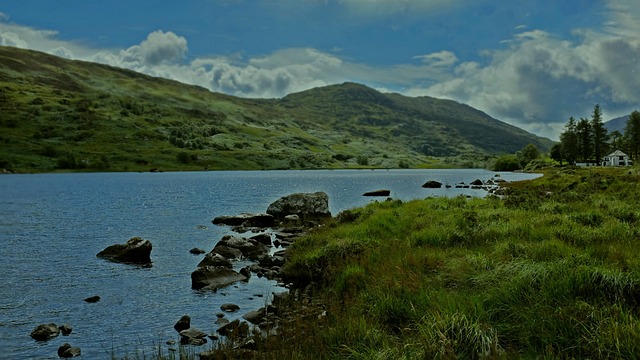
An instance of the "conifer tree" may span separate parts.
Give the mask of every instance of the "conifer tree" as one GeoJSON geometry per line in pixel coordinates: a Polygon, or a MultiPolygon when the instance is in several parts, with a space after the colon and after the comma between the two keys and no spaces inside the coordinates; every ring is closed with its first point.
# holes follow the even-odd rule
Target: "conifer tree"
{"type": "Polygon", "coordinates": [[[602,118],[602,112],[599,104],[596,104],[593,111],[592,116],[591,123],[590,121],[592,143],[593,149],[593,156],[596,163],[600,165],[602,158],[607,150],[608,141],[607,130],[604,125],[602,118]]]}
{"type": "Polygon", "coordinates": [[[575,164],[577,157],[578,141],[576,129],[576,122],[574,118],[570,117],[568,121],[565,125],[565,130],[560,136],[561,150],[561,157],[569,163],[571,164],[575,164]]]}
{"type": "Polygon", "coordinates": [[[592,135],[590,121],[582,117],[576,124],[577,146],[577,154],[580,159],[585,162],[589,160],[592,154],[592,135]]]}
{"type": "Polygon", "coordinates": [[[640,112],[635,111],[630,114],[628,121],[627,119],[626,126],[624,132],[624,136],[627,142],[628,150],[630,155],[632,159],[636,160],[640,154],[640,112]]]}

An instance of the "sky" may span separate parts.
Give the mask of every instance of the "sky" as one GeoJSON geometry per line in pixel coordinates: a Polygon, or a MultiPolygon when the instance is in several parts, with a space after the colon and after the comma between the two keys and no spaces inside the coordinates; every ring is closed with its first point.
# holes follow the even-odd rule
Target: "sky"
{"type": "Polygon", "coordinates": [[[640,109],[640,0],[219,0],[120,0],[98,1],[76,0],[3,0],[0,6],[0,45],[38,50],[69,58],[97,62],[202,86],[212,91],[253,98],[280,98],[290,93],[348,81],[360,83],[385,92],[450,99],[475,107],[498,119],[538,135],[557,140],[569,117],[590,118],[595,104],[602,106],[605,121],[640,109]]]}

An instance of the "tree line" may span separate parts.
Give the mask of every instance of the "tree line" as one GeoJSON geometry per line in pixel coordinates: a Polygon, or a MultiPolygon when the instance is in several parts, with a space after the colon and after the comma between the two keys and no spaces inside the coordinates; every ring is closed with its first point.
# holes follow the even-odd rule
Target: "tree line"
{"type": "Polygon", "coordinates": [[[584,118],[577,120],[570,116],[560,136],[560,142],[552,147],[550,154],[551,158],[562,163],[564,161],[573,164],[577,162],[593,162],[599,165],[604,157],[612,150],[620,150],[629,155],[632,159],[636,160],[640,154],[640,112],[636,111],[631,113],[626,123],[623,133],[616,130],[609,133],[604,125],[601,107],[596,103],[590,119],[584,118]]]}

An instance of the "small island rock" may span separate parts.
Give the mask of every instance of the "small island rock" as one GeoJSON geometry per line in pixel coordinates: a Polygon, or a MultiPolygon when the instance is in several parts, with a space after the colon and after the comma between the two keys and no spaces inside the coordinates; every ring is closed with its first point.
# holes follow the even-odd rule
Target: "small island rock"
{"type": "Polygon", "coordinates": [[[423,188],[440,188],[442,187],[442,183],[437,181],[431,180],[429,181],[422,185],[423,188]]]}
{"type": "Polygon", "coordinates": [[[30,336],[34,339],[38,341],[45,341],[55,337],[59,335],[60,329],[53,322],[48,324],[40,324],[31,332],[30,336]]]}
{"type": "Polygon", "coordinates": [[[152,250],[152,245],[150,242],[139,237],[133,237],[124,244],[118,244],[110,246],[106,248],[97,254],[97,257],[103,258],[111,261],[125,263],[145,265],[151,264],[150,254],[152,250]]]}
{"type": "Polygon", "coordinates": [[[389,196],[390,194],[390,190],[380,189],[382,190],[378,190],[366,192],[362,195],[365,196],[369,196],[373,197],[378,196],[389,196]]]}

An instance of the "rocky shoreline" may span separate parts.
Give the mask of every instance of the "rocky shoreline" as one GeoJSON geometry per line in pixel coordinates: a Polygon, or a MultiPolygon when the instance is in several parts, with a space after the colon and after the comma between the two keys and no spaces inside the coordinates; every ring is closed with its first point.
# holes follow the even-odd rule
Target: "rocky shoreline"
{"type": "MultiPolygon", "coordinates": [[[[209,334],[190,326],[190,315],[183,315],[173,327],[180,335],[180,345],[205,345],[208,339],[219,341],[221,336],[228,340],[226,350],[242,353],[242,357],[251,357],[250,353],[256,349],[255,335],[263,338],[280,335],[284,324],[300,319],[311,318],[317,322],[328,316],[322,304],[315,303],[310,287],[299,289],[283,282],[281,270],[289,258],[288,247],[313,228],[320,226],[331,217],[328,195],[322,192],[312,193],[297,193],[282,197],[270,205],[265,213],[218,216],[212,220],[212,224],[230,227],[231,234],[223,236],[210,252],[196,248],[189,250],[193,255],[205,255],[191,275],[192,286],[194,290],[215,291],[241,281],[246,281],[252,276],[262,277],[276,281],[289,292],[274,294],[270,304],[242,315],[241,319],[229,321],[224,314],[240,311],[236,304],[223,305],[215,323],[219,326],[215,334],[209,334]],[[241,260],[249,260],[252,264],[236,271],[233,264],[241,260]],[[303,304],[302,308],[291,304],[303,304]]],[[[147,267],[152,265],[150,254],[153,247],[148,240],[134,237],[124,244],[111,245],[96,255],[101,259],[147,267]]],[[[46,341],[57,336],[62,331],[63,335],[71,334],[71,327],[67,325],[59,327],[54,324],[41,324],[32,332],[31,337],[39,341],[46,341]]],[[[456,187],[471,186],[484,189],[495,194],[500,194],[499,180],[493,179],[486,182],[477,181],[469,185],[457,183],[456,187]]],[[[66,343],[58,349],[58,355],[62,358],[80,356],[80,349],[66,343]]],[[[214,359],[221,350],[216,349],[200,353],[200,359],[214,359]]],[[[389,190],[378,190],[363,194],[363,196],[389,196],[389,190]]],[[[429,181],[423,187],[443,187],[440,183],[429,181]]],[[[171,340],[167,342],[170,351],[176,351],[175,341],[171,340]]],[[[85,299],[89,303],[100,301],[98,295],[85,299]]]]}

